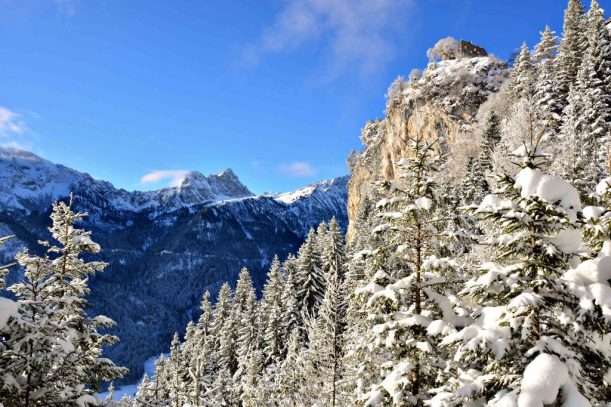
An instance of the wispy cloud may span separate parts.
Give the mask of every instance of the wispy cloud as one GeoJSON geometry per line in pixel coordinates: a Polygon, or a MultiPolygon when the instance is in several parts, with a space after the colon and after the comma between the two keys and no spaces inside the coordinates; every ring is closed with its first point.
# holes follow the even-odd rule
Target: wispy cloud
{"type": "Polygon", "coordinates": [[[76,14],[77,8],[81,0],[54,0],[55,5],[58,12],[61,16],[70,18],[76,14]]]}
{"type": "Polygon", "coordinates": [[[280,169],[286,174],[293,177],[307,177],[315,175],[319,171],[308,163],[303,161],[297,161],[287,164],[281,165],[280,169]]]}
{"type": "Polygon", "coordinates": [[[30,148],[30,143],[27,141],[25,136],[28,130],[22,115],[8,109],[0,106],[0,145],[17,148],[24,149],[30,148]]]}
{"type": "Polygon", "coordinates": [[[274,22],[264,30],[257,43],[248,48],[245,57],[249,63],[256,64],[267,54],[293,50],[312,42],[318,42],[331,57],[332,69],[337,73],[356,66],[364,74],[375,71],[393,58],[395,35],[401,28],[406,26],[406,20],[415,0],[287,0],[284,6],[277,15],[274,22]]]}
{"type": "Polygon", "coordinates": [[[189,171],[185,170],[159,170],[157,171],[152,171],[144,175],[140,180],[140,184],[150,184],[168,180],[167,186],[175,187],[180,185],[185,178],[189,171]]]}

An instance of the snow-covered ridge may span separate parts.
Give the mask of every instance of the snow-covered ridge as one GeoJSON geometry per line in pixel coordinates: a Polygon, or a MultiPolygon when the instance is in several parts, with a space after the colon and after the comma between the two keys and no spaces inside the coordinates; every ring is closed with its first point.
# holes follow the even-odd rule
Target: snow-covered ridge
{"type": "Polygon", "coordinates": [[[117,210],[137,212],[153,208],[158,212],[166,212],[187,206],[225,199],[248,197],[254,195],[240,181],[233,171],[229,169],[207,176],[195,171],[188,173],[179,186],[160,189],[156,191],[128,191],[116,188],[109,182],[94,179],[89,175],[49,161],[29,152],[0,146],[0,204],[5,210],[12,209],[30,211],[34,209],[43,209],[52,201],[67,196],[69,192],[86,193],[91,198],[107,201],[108,205],[117,210]]]}
{"type": "Polygon", "coordinates": [[[348,177],[346,176],[322,181],[305,187],[292,192],[281,193],[272,195],[277,201],[289,204],[314,194],[318,192],[323,193],[328,193],[339,188],[345,190],[348,177]]]}
{"type": "Polygon", "coordinates": [[[454,59],[432,63],[424,70],[421,77],[407,86],[401,93],[407,102],[417,102],[432,99],[444,106],[448,113],[457,113],[461,110],[461,105],[467,102],[478,104],[491,94],[497,92],[508,76],[507,64],[492,56],[454,59]]]}

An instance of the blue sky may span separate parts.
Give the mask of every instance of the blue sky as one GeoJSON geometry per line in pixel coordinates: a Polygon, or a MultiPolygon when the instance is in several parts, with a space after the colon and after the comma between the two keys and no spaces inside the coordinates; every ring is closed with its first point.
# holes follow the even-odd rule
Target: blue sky
{"type": "MultiPolygon", "coordinates": [[[[440,0],[206,0],[194,1],[112,0],[0,0],[0,144],[18,145],[46,157],[127,189],[154,189],[174,182],[186,169],[210,173],[231,167],[253,192],[291,190],[317,180],[347,174],[345,159],[352,148],[360,149],[359,132],[367,120],[383,116],[386,89],[394,78],[426,65],[426,50],[439,39],[448,35],[473,41],[504,59],[525,40],[532,46],[547,23],[560,34],[564,0],[510,1],[440,0]]],[[[610,0],[602,0],[601,7],[608,8],[610,0]]]]}

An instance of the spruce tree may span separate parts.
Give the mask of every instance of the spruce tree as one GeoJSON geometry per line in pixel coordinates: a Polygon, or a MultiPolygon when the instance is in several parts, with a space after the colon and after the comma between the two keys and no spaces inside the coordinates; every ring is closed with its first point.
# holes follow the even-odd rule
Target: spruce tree
{"type": "MultiPolygon", "coordinates": [[[[381,236],[382,246],[375,249],[377,253],[386,252],[389,260],[372,277],[369,284],[357,290],[367,298],[365,305],[370,319],[374,321],[371,348],[382,356],[379,366],[382,375],[364,396],[362,403],[366,405],[420,405],[432,396],[428,392],[435,387],[438,377],[444,366],[444,354],[438,350],[437,344],[441,340],[440,335],[468,321],[454,313],[454,304],[447,297],[448,280],[452,280],[454,262],[441,256],[443,245],[439,238],[445,228],[446,219],[438,217],[439,198],[435,179],[441,159],[435,152],[436,140],[429,142],[421,136],[412,136],[410,140],[411,155],[398,162],[401,171],[399,180],[382,184],[387,191],[387,197],[377,202],[378,215],[382,223],[372,231],[381,236]]],[[[379,256],[374,252],[368,255],[379,256]]]]}
{"type": "Polygon", "coordinates": [[[324,285],[323,274],[320,266],[320,255],[316,249],[316,233],[311,228],[304,244],[300,247],[297,259],[298,269],[298,273],[297,286],[299,290],[298,297],[301,303],[301,312],[306,315],[316,315],[319,306],[322,301],[324,290],[324,285]]]}
{"type": "MultiPolygon", "coordinates": [[[[496,248],[495,257],[480,264],[480,275],[466,282],[463,293],[480,306],[475,313],[476,321],[459,332],[450,334],[443,344],[458,344],[454,359],[459,368],[448,386],[454,390],[454,404],[466,403],[483,398],[491,403],[503,402],[524,405],[537,405],[536,396],[527,389],[532,378],[522,379],[544,359],[548,359],[565,369],[570,380],[562,384],[570,387],[575,385],[583,395],[591,395],[594,390],[591,382],[582,373],[587,336],[584,331],[576,299],[561,279],[571,257],[581,246],[577,227],[578,213],[581,209],[578,193],[569,183],[557,177],[544,174],[541,169],[543,158],[535,143],[524,146],[516,153],[521,160],[521,169],[514,178],[505,173],[498,177],[499,190],[485,198],[473,211],[483,219],[489,221],[488,234],[482,243],[496,248]]],[[[441,393],[437,397],[447,402],[453,398],[441,393]]]]}
{"type": "Polygon", "coordinates": [[[490,187],[486,178],[486,170],[482,165],[482,160],[478,159],[479,157],[474,158],[472,157],[468,159],[466,173],[460,185],[461,197],[463,204],[467,205],[477,200],[481,200],[489,191],[490,187]]]}
{"type": "Polygon", "coordinates": [[[304,405],[303,387],[307,385],[304,376],[304,363],[301,355],[304,350],[301,344],[300,337],[301,335],[297,328],[290,333],[287,348],[287,353],[279,368],[276,399],[280,406],[287,406],[296,407],[304,405]]]}
{"type": "Polygon", "coordinates": [[[236,288],[233,313],[238,324],[236,328],[238,332],[236,347],[237,366],[242,374],[249,362],[250,353],[259,348],[258,337],[258,316],[255,290],[249,273],[247,269],[243,268],[240,274],[236,288]]]}
{"type": "Polygon", "coordinates": [[[577,73],[579,69],[586,46],[584,16],[584,8],[580,0],[569,0],[564,16],[563,29],[563,35],[559,46],[554,68],[555,76],[554,82],[558,93],[559,100],[563,107],[567,105],[569,92],[577,77],[577,73]]]}
{"type": "Polygon", "coordinates": [[[185,388],[187,377],[187,367],[184,359],[179,338],[178,333],[175,333],[172,340],[170,350],[170,355],[165,364],[165,374],[167,377],[166,385],[169,392],[169,398],[173,407],[181,407],[186,400],[185,388]]]}
{"type": "Polygon", "coordinates": [[[339,281],[343,281],[345,277],[345,265],[346,259],[344,238],[340,227],[335,217],[330,221],[326,241],[320,252],[322,256],[322,270],[325,281],[331,279],[331,275],[339,281]]]}
{"type": "Polygon", "coordinates": [[[535,70],[536,76],[534,87],[534,102],[536,109],[536,119],[540,128],[546,127],[544,137],[549,138],[557,137],[560,128],[562,112],[564,104],[559,95],[554,80],[554,65],[557,52],[557,40],[549,26],[546,26],[545,30],[541,33],[541,38],[535,49],[533,57],[536,64],[535,70]]]}
{"type": "Polygon", "coordinates": [[[344,286],[338,275],[332,272],[327,274],[325,294],[317,317],[309,317],[306,321],[309,341],[308,348],[304,355],[306,372],[307,389],[309,394],[309,402],[315,405],[322,405],[334,407],[338,405],[341,397],[340,390],[340,382],[343,372],[343,356],[344,332],[346,320],[346,308],[344,286]]]}
{"type": "Polygon", "coordinates": [[[511,75],[511,91],[515,99],[526,98],[532,97],[534,92],[534,77],[535,71],[533,66],[529,49],[525,42],[523,44],[514,65],[511,75]]]}
{"type": "Polygon", "coordinates": [[[212,346],[214,342],[211,331],[212,325],[213,311],[210,302],[210,294],[207,290],[203,296],[200,307],[202,313],[195,327],[194,333],[190,340],[185,340],[184,351],[185,357],[188,358],[188,372],[190,379],[191,387],[189,391],[189,402],[192,406],[197,407],[204,406],[204,400],[203,396],[209,388],[212,382],[212,373],[211,358],[213,351],[212,346]]]}
{"type": "Polygon", "coordinates": [[[281,302],[282,294],[282,278],[280,270],[280,262],[277,256],[275,256],[267,277],[267,281],[264,287],[261,305],[261,310],[264,317],[262,334],[263,344],[262,362],[266,365],[274,363],[281,354],[282,314],[281,302]]]}
{"type": "Polygon", "coordinates": [[[283,264],[283,268],[285,273],[283,284],[280,304],[282,313],[281,320],[281,342],[282,346],[281,353],[284,357],[287,349],[289,336],[292,331],[302,324],[301,306],[298,296],[298,288],[296,285],[296,280],[297,268],[295,256],[290,255],[283,264]]]}
{"type": "Polygon", "coordinates": [[[8,405],[43,405],[85,403],[95,399],[91,393],[100,390],[101,381],[111,381],[124,375],[127,369],[116,367],[109,359],[101,357],[103,347],[115,343],[118,339],[112,335],[99,333],[100,329],[111,327],[115,322],[104,316],[88,317],[84,310],[88,304],[85,298],[89,292],[87,278],[105,269],[106,263],[94,261],[88,262],[83,259],[83,254],[98,254],[101,247],[90,238],[91,233],[75,226],[87,214],[72,211],[72,196],[67,204],[63,202],[54,203],[51,215],[52,224],[49,230],[55,242],[39,241],[48,253],[43,257],[35,256],[22,251],[15,259],[25,270],[25,280],[8,288],[18,299],[18,317],[10,320],[5,332],[0,333],[4,339],[0,345],[0,367],[7,382],[2,387],[10,390],[1,396],[8,405]]]}

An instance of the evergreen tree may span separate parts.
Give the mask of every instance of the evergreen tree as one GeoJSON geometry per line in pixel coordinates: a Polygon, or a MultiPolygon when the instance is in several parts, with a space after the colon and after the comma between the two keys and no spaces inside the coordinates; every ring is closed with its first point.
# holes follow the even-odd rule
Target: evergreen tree
{"type": "Polygon", "coordinates": [[[311,229],[306,240],[299,250],[299,253],[297,258],[298,272],[297,286],[299,289],[298,297],[301,302],[301,312],[306,315],[316,315],[319,306],[322,301],[324,290],[324,283],[322,270],[319,266],[320,262],[320,255],[316,250],[316,235],[313,228],[311,229]]]}
{"type": "Polygon", "coordinates": [[[483,138],[481,148],[481,152],[477,158],[479,162],[479,166],[486,172],[493,170],[492,157],[495,150],[498,146],[501,140],[501,120],[498,114],[493,110],[491,110],[486,117],[484,128],[482,135],[483,138]]]}
{"type": "Polygon", "coordinates": [[[564,107],[568,102],[568,96],[572,85],[576,79],[586,45],[584,23],[584,8],[580,0],[569,0],[567,8],[564,15],[563,30],[563,35],[559,46],[554,68],[555,76],[554,82],[557,89],[559,99],[564,107]]]}
{"type": "MultiPolygon", "coordinates": [[[[522,169],[514,178],[506,174],[499,177],[499,191],[486,197],[474,212],[492,223],[483,242],[496,248],[496,256],[492,262],[483,262],[480,267],[481,274],[466,283],[463,292],[481,307],[477,310],[475,323],[457,333],[452,333],[444,340],[445,344],[458,343],[454,359],[459,369],[450,382],[458,404],[482,398],[489,401],[535,405],[536,401],[527,389],[530,378],[523,380],[524,375],[538,368],[540,361],[546,358],[559,363],[570,378],[570,385],[576,385],[582,394],[589,395],[594,391],[591,382],[581,374],[587,338],[575,298],[562,281],[562,276],[573,253],[580,249],[579,232],[576,228],[578,213],[581,209],[579,195],[569,183],[557,177],[545,175],[541,170],[542,155],[533,144],[522,147],[517,153],[522,162],[522,169]]],[[[441,393],[436,396],[447,401],[446,396],[441,393]]]]}
{"type": "Polygon", "coordinates": [[[261,373],[262,369],[262,354],[260,350],[254,350],[249,356],[248,364],[246,365],[242,385],[242,389],[240,399],[243,407],[258,407],[266,404],[269,401],[263,397],[263,384],[261,381],[262,377],[261,373]]]}
{"type": "Polygon", "coordinates": [[[469,158],[467,164],[467,171],[460,185],[461,197],[463,204],[467,205],[477,200],[480,200],[489,192],[490,188],[487,180],[485,176],[486,170],[482,165],[482,160],[475,158],[469,158]]]}
{"type": "Polygon", "coordinates": [[[295,257],[290,254],[283,264],[283,268],[285,272],[284,284],[283,284],[280,304],[282,308],[281,329],[281,341],[282,347],[281,352],[284,357],[289,336],[292,331],[302,324],[302,319],[300,304],[298,297],[298,288],[296,285],[296,275],[298,270],[295,257]]]}
{"type": "Polygon", "coordinates": [[[309,317],[306,321],[309,341],[308,348],[304,355],[309,398],[313,405],[338,406],[340,398],[340,381],[343,371],[343,336],[346,320],[346,308],[344,287],[336,273],[328,273],[326,280],[326,290],[317,318],[309,317]]]}
{"type": "Polygon", "coordinates": [[[568,105],[564,111],[561,143],[560,143],[554,168],[555,172],[573,182],[581,193],[583,199],[588,203],[599,179],[608,173],[608,147],[611,128],[611,100],[609,72],[611,72],[611,42],[602,11],[596,1],[592,1],[591,8],[587,16],[587,32],[586,37],[588,46],[577,74],[576,82],[569,92],[568,105]]]}
{"type": "Polygon", "coordinates": [[[100,390],[101,381],[111,381],[124,375],[127,369],[116,367],[109,359],[101,357],[103,347],[117,342],[117,337],[97,332],[102,328],[109,328],[115,323],[104,315],[91,318],[85,314],[88,277],[103,270],[107,264],[100,262],[87,262],[82,258],[82,254],[97,254],[101,249],[90,237],[90,233],[75,226],[86,214],[72,212],[72,196],[69,203],[54,203],[51,215],[52,224],[49,230],[56,243],[41,241],[41,245],[47,249],[47,256],[40,257],[21,252],[16,257],[17,262],[25,269],[25,280],[8,288],[18,299],[18,317],[10,319],[5,331],[0,333],[0,369],[3,373],[1,396],[6,405],[44,405],[86,403],[94,399],[92,392],[100,390]]]}
{"type": "Polygon", "coordinates": [[[245,369],[249,362],[250,353],[259,347],[258,340],[258,317],[255,290],[249,273],[247,269],[243,268],[240,274],[236,288],[233,312],[235,316],[235,320],[238,321],[238,335],[236,347],[237,347],[237,364],[241,372],[245,369]]]}
{"type": "Polygon", "coordinates": [[[157,386],[157,380],[155,379],[151,380],[146,373],[145,373],[139,386],[134,399],[133,404],[134,407],[167,407],[167,401],[159,398],[159,392],[157,386]]]}
{"type": "Polygon", "coordinates": [[[280,406],[287,406],[296,407],[304,405],[303,388],[305,384],[303,370],[304,364],[301,356],[303,349],[300,340],[300,334],[296,328],[290,333],[288,342],[286,358],[282,362],[279,369],[276,399],[280,406]]]}
{"type": "Polygon", "coordinates": [[[513,96],[517,99],[524,98],[529,98],[533,96],[534,90],[534,75],[535,71],[533,66],[529,49],[525,42],[523,44],[514,65],[511,75],[511,88],[513,96]]]}
{"type": "Polygon", "coordinates": [[[378,216],[383,222],[373,230],[382,237],[383,245],[375,250],[387,253],[391,261],[384,264],[386,268],[377,270],[367,285],[358,290],[367,297],[366,306],[370,319],[375,321],[370,349],[381,348],[381,376],[363,399],[364,405],[420,405],[431,397],[428,393],[436,384],[439,374],[444,368],[444,354],[438,351],[440,334],[468,321],[454,314],[454,304],[447,297],[446,288],[454,266],[453,261],[441,257],[443,246],[439,238],[445,227],[445,219],[437,217],[439,200],[435,178],[441,159],[435,152],[436,141],[428,142],[420,135],[410,138],[412,156],[402,159],[398,164],[401,169],[400,180],[383,183],[389,195],[378,202],[378,216]]]}
{"type": "Polygon", "coordinates": [[[181,407],[186,400],[185,385],[188,379],[186,362],[184,360],[178,333],[175,333],[171,342],[170,355],[164,366],[167,379],[166,385],[169,393],[169,398],[173,407],[181,407]]]}
{"type": "MultiPolygon", "coordinates": [[[[317,226],[316,232],[316,251],[320,256],[323,252],[324,248],[326,245],[326,241],[328,237],[328,227],[327,222],[323,221],[317,226]]],[[[319,262],[318,266],[322,268],[322,257],[319,257],[319,262]]]]}
{"type": "Polygon", "coordinates": [[[281,350],[282,316],[281,300],[282,296],[282,277],[280,271],[280,262],[277,256],[273,260],[267,277],[267,281],[264,287],[261,308],[264,317],[263,338],[263,344],[262,362],[267,365],[273,363],[280,355],[281,350]]]}
{"type": "MultiPolygon", "coordinates": [[[[593,157],[596,162],[595,170],[597,170],[595,181],[608,174],[609,146],[611,142],[611,36],[605,22],[604,13],[596,0],[592,0],[590,9],[587,15],[587,33],[588,47],[583,61],[580,68],[583,83],[580,84],[580,89],[585,92],[584,111],[583,110],[584,120],[587,124],[586,131],[591,141],[589,146],[597,151],[593,157]]],[[[593,184],[591,190],[595,189],[593,184]]]]}
{"type": "Polygon", "coordinates": [[[341,229],[334,216],[330,222],[326,240],[325,243],[320,252],[322,255],[322,265],[323,275],[326,281],[334,278],[341,282],[343,281],[345,276],[344,267],[346,260],[345,249],[345,245],[341,229]]]}
{"type": "Polygon", "coordinates": [[[544,137],[549,138],[557,137],[560,128],[562,111],[564,106],[554,82],[554,64],[557,51],[557,40],[549,26],[546,26],[545,30],[541,33],[541,37],[540,41],[535,48],[534,59],[536,63],[535,71],[536,73],[536,79],[534,87],[534,103],[536,107],[536,119],[540,128],[546,127],[544,137]]]}
{"type": "Polygon", "coordinates": [[[189,390],[189,402],[192,406],[197,407],[205,406],[203,396],[209,388],[212,382],[212,375],[211,356],[213,352],[212,344],[214,343],[211,332],[213,312],[210,302],[210,294],[207,290],[203,296],[200,307],[202,313],[195,327],[193,335],[190,339],[185,341],[184,348],[184,352],[185,356],[188,360],[188,372],[190,379],[191,387],[189,390]]]}

